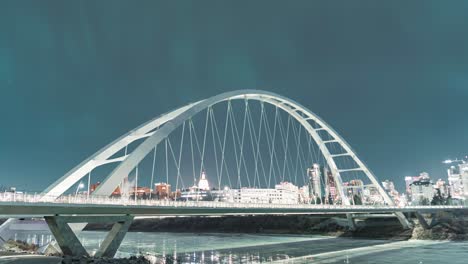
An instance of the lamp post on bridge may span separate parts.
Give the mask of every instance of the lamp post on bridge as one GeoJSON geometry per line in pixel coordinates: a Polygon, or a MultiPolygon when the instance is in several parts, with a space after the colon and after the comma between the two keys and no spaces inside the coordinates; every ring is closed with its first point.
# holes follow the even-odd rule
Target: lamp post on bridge
{"type": "Polygon", "coordinates": [[[80,189],[84,188],[84,185],[81,181],[80,183],[77,187],[75,194],[75,199],[76,199],[78,192],[80,189]]]}
{"type": "Polygon", "coordinates": [[[89,200],[90,193],[90,189],[91,175],[91,170],[88,174],[88,179],[87,194],[87,200],[89,200]]]}

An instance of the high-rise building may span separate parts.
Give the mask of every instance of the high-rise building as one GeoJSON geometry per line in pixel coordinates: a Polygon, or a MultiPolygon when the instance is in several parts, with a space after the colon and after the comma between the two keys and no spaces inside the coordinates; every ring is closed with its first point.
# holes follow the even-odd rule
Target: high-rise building
{"type": "Polygon", "coordinates": [[[322,177],[321,169],[319,164],[313,164],[313,166],[312,167],[307,169],[307,173],[309,177],[309,189],[310,197],[319,198],[321,199],[322,197],[321,176],[322,177]]]}
{"type": "Polygon", "coordinates": [[[429,205],[433,199],[434,193],[433,185],[432,184],[428,178],[421,178],[420,180],[416,181],[415,181],[410,185],[412,197],[411,195],[411,204],[414,205],[429,205]]]}
{"type": "Polygon", "coordinates": [[[464,196],[463,191],[463,186],[461,174],[460,174],[458,169],[454,166],[452,166],[447,170],[448,176],[448,183],[451,196],[456,199],[460,199],[464,196]]]}
{"type": "Polygon", "coordinates": [[[406,193],[409,194],[411,193],[411,189],[410,186],[413,181],[414,181],[412,176],[407,176],[406,175],[405,180],[406,193]]]}
{"type": "Polygon", "coordinates": [[[329,204],[333,204],[337,201],[338,197],[337,193],[335,180],[334,180],[332,172],[325,167],[323,170],[323,175],[325,175],[326,179],[326,186],[325,188],[326,192],[325,199],[325,203],[329,204]]]}
{"type": "Polygon", "coordinates": [[[449,186],[450,194],[454,199],[466,199],[468,196],[468,163],[464,160],[460,160],[461,164],[458,164],[458,167],[452,166],[447,170],[448,174],[448,182],[449,186]]]}
{"type": "Polygon", "coordinates": [[[468,198],[468,163],[464,162],[460,164],[459,165],[459,172],[461,180],[463,193],[464,198],[468,198]]]}
{"type": "Polygon", "coordinates": [[[409,198],[412,194],[411,184],[414,182],[422,180],[430,180],[429,174],[427,172],[423,172],[418,176],[406,176],[405,178],[406,188],[406,192],[409,198]]]}

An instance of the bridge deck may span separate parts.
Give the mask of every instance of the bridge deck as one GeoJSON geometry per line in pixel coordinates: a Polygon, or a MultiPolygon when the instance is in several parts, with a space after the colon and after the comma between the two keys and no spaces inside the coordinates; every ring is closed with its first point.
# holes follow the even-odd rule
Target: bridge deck
{"type": "Polygon", "coordinates": [[[90,204],[68,203],[39,203],[17,202],[0,202],[0,216],[9,217],[37,216],[66,215],[120,215],[127,214],[137,216],[192,215],[244,215],[267,214],[338,214],[361,213],[393,213],[400,212],[404,213],[408,212],[431,213],[442,211],[468,211],[468,207],[458,206],[409,206],[405,207],[383,206],[344,206],[310,205],[244,204],[237,204],[213,202],[170,202],[163,204],[154,205],[136,204],[123,205],[113,204],[90,204]]]}

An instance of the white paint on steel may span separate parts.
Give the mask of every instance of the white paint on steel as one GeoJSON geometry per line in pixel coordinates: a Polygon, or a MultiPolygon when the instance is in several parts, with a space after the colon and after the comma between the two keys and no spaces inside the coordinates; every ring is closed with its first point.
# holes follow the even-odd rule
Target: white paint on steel
{"type": "Polygon", "coordinates": [[[159,127],[171,119],[188,109],[196,103],[192,103],[162,115],[145,123],[133,130],[122,136],[98,151],[71,170],[48,187],[42,194],[42,200],[53,200],[61,195],[72,186],[96,167],[115,161],[116,162],[122,160],[115,159],[111,159],[111,157],[124,147],[136,140],[153,135],[151,131],[159,127]]]}
{"type": "MultiPolygon", "coordinates": [[[[308,132],[318,145],[332,172],[333,177],[337,183],[338,191],[342,197],[346,197],[343,191],[340,172],[334,160],[338,155],[331,155],[325,143],[337,142],[354,160],[359,167],[377,188],[387,204],[393,205],[393,202],[380,185],[374,175],[357,156],[346,141],[322,119],[312,112],[298,103],[285,97],[269,92],[257,90],[239,90],[225,93],[187,105],[151,120],[121,137],[97,152],[67,173],[44,191],[42,200],[53,199],[60,196],[74,184],[96,167],[111,162],[122,161],[96,190],[92,195],[110,195],[120,183],[153,148],[184,122],[201,111],[213,105],[223,101],[241,99],[256,100],[266,102],[284,110],[297,120],[308,132]],[[141,138],[146,138],[133,152],[126,156],[114,159],[109,159],[117,152],[129,144],[141,138]],[[316,131],[325,130],[332,136],[332,140],[324,141],[316,131]],[[319,127],[313,127],[308,120],[313,120],[319,127]]],[[[342,199],[345,205],[349,204],[348,199],[342,199]]]]}

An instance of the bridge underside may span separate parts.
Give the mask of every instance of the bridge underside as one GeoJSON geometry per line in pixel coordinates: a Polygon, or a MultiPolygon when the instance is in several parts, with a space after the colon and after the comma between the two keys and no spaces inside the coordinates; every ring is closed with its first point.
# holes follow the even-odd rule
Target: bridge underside
{"type": "Polygon", "coordinates": [[[266,204],[263,206],[238,207],[234,206],[230,207],[224,207],[215,203],[205,206],[183,206],[179,205],[165,206],[129,205],[125,206],[108,204],[70,204],[48,203],[0,203],[0,217],[39,217],[61,215],[123,215],[146,216],[165,216],[170,215],[174,216],[205,215],[261,215],[269,214],[273,215],[292,214],[363,214],[395,214],[416,212],[425,213],[430,213],[438,210],[437,208],[425,207],[418,208],[378,207],[355,206],[347,207],[319,207],[309,206],[303,207],[285,206],[269,206],[266,204]]]}
{"type": "Polygon", "coordinates": [[[190,205],[184,205],[184,202],[173,203],[166,205],[138,205],[132,204],[128,205],[106,204],[41,203],[28,203],[0,202],[0,217],[39,217],[59,215],[129,215],[141,216],[182,215],[234,215],[239,214],[243,215],[250,214],[337,214],[360,213],[412,213],[416,212],[423,213],[431,213],[443,211],[449,211],[468,212],[468,207],[452,206],[424,206],[406,207],[384,206],[379,207],[363,206],[303,206],[285,205],[253,204],[248,204],[244,207],[245,204],[229,204],[229,206],[214,202],[197,203],[190,205]]]}

